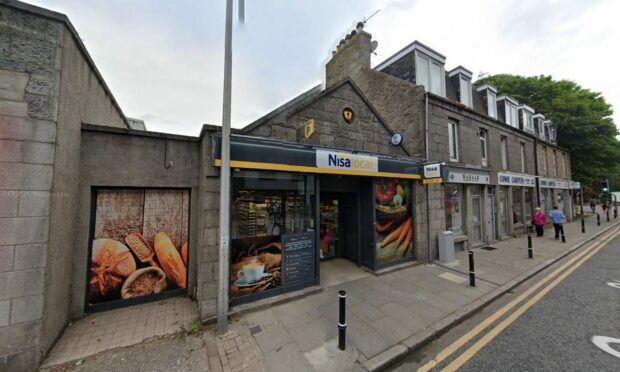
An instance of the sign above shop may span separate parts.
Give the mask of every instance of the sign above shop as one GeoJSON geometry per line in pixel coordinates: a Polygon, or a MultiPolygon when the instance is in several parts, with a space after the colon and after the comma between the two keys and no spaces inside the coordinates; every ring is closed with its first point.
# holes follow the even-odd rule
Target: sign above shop
{"type": "Polygon", "coordinates": [[[504,173],[498,173],[498,184],[501,185],[512,186],[531,187],[535,187],[535,178],[536,177],[522,174],[504,173]]]}
{"type": "Polygon", "coordinates": [[[569,185],[570,189],[581,189],[581,185],[580,182],[572,181],[571,180],[569,185]]]}
{"type": "Polygon", "coordinates": [[[393,146],[400,146],[403,140],[403,134],[400,132],[395,132],[390,138],[390,139],[389,143],[393,146]]]}
{"type": "Polygon", "coordinates": [[[350,124],[354,119],[354,115],[355,117],[353,110],[349,107],[345,107],[343,110],[342,114],[344,121],[348,124],[350,124]]]}
{"type": "Polygon", "coordinates": [[[482,184],[490,184],[490,176],[488,172],[472,170],[461,169],[457,169],[449,168],[447,174],[448,174],[445,182],[452,183],[482,184]]]}
{"type": "Polygon", "coordinates": [[[315,131],[315,127],[316,123],[315,119],[309,119],[306,123],[304,129],[304,135],[306,139],[310,139],[313,135],[315,131]]]}
{"type": "Polygon", "coordinates": [[[431,178],[436,178],[441,177],[441,164],[437,163],[438,164],[433,164],[425,165],[423,169],[424,178],[426,179],[431,178]]]}
{"type": "Polygon", "coordinates": [[[569,187],[569,182],[555,179],[541,178],[539,178],[539,182],[540,188],[544,188],[563,189],[568,189],[569,187]]]}
{"type": "Polygon", "coordinates": [[[316,166],[319,168],[327,168],[345,170],[349,170],[361,172],[378,172],[378,158],[371,156],[329,151],[321,150],[316,150],[316,166]]]}

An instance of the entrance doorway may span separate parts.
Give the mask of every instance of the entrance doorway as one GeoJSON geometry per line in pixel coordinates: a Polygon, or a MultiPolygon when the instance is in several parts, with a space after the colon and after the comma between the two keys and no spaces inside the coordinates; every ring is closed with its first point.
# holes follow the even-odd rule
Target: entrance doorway
{"type": "Polygon", "coordinates": [[[487,224],[486,228],[487,234],[487,242],[496,240],[496,235],[495,212],[495,191],[494,187],[490,186],[488,188],[487,200],[486,204],[487,224]]]}
{"type": "Polygon", "coordinates": [[[359,237],[357,203],[357,194],[349,192],[329,192],[320,194],[320,225],[319,240],[320,256],[321,260],[326,260],[334,258],[346,258],[359,263],[359,237]]]}

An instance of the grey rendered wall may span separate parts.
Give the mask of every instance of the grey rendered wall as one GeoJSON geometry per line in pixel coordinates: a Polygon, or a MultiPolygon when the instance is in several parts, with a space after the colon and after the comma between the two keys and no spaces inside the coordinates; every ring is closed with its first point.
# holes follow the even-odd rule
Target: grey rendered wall
{"type": "Polygon", "coordinates": [[[188,294],[193,295],[196,281],[196,265],[199,255],[200,243],[198,239],[202,231],[197,223],[200,212],[199,195],[200,144],[197,138],[167,135],[141,131],[100,128],[89,126],[82,131],[82,144],[80,156],[78,211],[75,226],[75,244],[70,252],[71,260],[67,264],[72,267],[70,278],[71,298],[71,318],[82,317],[84,312],[90,224],[92,191],[92,186],[149,187],[179,187],[191,189],[190,211],[189,270],[188,294]],[[164,168],[164,159],[172,161],[174,165],[168,169],[164,168]]]}
{"type": "Polygon", "coordinates": [[[61,70],[60,72],[57,126],[56,131],[55,162],[50,214],[50,234],[46,268],[45,295],[42,336],[42,349],[47,350],[53,343],[68,320],[70,290],[72,283],[72,276],[70,270],[59,270],[60,267],[70,267],[73,257],[71,250],[66,247],[74,247],[75,225],[75,218],[77,210],[78,188],[76,180],[79,178],[81,122],[86,122],[122,128],[126,128],[124,116],[116,109],[111,98],[104,89],[87,62],[75,41],[73,34],[67,31],[63,33],[61,70]]]}

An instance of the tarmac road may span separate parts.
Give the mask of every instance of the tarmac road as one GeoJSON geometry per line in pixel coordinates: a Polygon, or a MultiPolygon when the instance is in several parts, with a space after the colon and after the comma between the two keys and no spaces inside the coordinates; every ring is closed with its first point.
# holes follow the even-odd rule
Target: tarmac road
{"type": "MultiPolygon", "coordinates": [[[[620,236],[608,243],[599,251],[551,290],[462,365],[458,371],[620,371],[620,236]],[[592,342],[594,335],[615,338],[618,343],[611,343],[609,352],[604,351],[592,342]]],[[[439,340],[410,357],[392,369],[399,371],[415,370],[434,357],[456,338],[466,333],[483,319],[481,315],[445,335],[446,341],[439,340]]],[[[489,331],[490,327],[432,370],[442,370],[489,331]]],[[[501,303],[486,310],[485,318],[510,299],[504,299],[501,303]]],[[[506,318],[523,304],[522,303],[507,313],[506,318]]],[[[514,298],[516,294],[508,297],[514,298]]]]}

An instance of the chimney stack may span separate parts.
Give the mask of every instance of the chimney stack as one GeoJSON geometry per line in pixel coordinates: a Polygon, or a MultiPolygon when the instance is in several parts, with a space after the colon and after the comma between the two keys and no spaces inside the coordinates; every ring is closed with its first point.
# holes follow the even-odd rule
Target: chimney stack
{"type": "Polygon", "coordinates": [[[364,22],[358,22],[354,30],[338,43],[336,50],[331,52],[332,58],[326,63],[326,89],[354,75],[364,68],[370,68],[370,64],[372,49],[371,40],[373,36],[363,30],[364,26],[364,22]]]}

